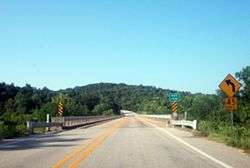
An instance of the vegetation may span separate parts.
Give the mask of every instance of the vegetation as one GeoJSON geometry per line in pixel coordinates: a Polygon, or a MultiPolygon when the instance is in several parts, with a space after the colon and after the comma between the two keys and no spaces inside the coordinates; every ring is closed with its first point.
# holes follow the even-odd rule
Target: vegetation
{"type": "Polygon", "coordinates": [[[232,126],[230,122],[230,113],[224,110],[223,104],[223,100],[226,96],[218,90],[218,95],[193,95],[193,98],[187,97],[183,98],[182,104],[191,114],[190,118],[198,118],[199,121],[198,128],[201,133],[212,138],[225,142],[230,145],[246,149],[250,149],[250,66],[247,66],[237,73],[235,75],[242,84],[242,88],[240,92],[236,96],[238,100],[238,109],[234,113],[234,125],[232,126]]]}
{"type": "MultiPolygon", "coordinates": [[[[26,120],[45,121],[47,113],[53,116],[57,116],[57,103],[62,102],[65,108],[64,116],[107,115],[120,114],[120,109],[124,109],[146,114],[171,114],[170,103],[167,99],[167,95],[174,91],[148,86],[138,86],[122,84],[101,83],[78,87],[57,91],[52,91],[46,88],[38,89],[27,85],[23,87],[18,87],[11,84],[0,83],[0,138],[8,138],[25,135],[26,131],[26,120]]],[[[222,92],[218,91],[217,94],[204,94],[200,93],[192,94],[189,92],[178,92],[181,96],[181,100],[178,104],[178,112],[181,116],[186,110],[189,119],[196,119],[199,121],[198,128],[204,135],[220,137],[229,144],[245,148],[249,148],[250,144],[249,140],[250,138],[250,65],[234,75],[241,81],[243,87],[237,96],[239,104],[239,108],[234,114],[234,126],[230,126],[230,116],[228,112],[224,110],[223,103],[225,96],[222,92]]]]}
{"type": "Polygon", "coordinates": [[[62,102],[65,110],[63,114],[65,116],[76,116],[99,115],[109,115],[120,114],[120,108],[136,111],[148,111],[154,113],[164,113],[171,112],[166,109],[168,104],[165,98],[165,90],[153,87],[139,86],[131,86],[123,84],[118,84],[102,83],[89,85],[81,87],[74,87],[76,88],[57,91],[52,91],[46,88],[40,89],[35,88],[28,85],[21,87],[14,86],[14,84],[10,84],[0,83],[0,138],[8,138],[26,135],[26,120],[42,121],[46,121],[46,114],[50,114],[52,116],[57,116],[57,106],[59,102],[62,102]]]}

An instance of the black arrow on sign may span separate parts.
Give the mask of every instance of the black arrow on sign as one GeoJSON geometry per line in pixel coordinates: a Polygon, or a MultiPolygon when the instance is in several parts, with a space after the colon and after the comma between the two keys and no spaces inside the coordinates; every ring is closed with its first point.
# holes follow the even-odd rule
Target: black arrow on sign
{"type": "Polygon", "coordinates": [[[226,79],[226,83],[229,87],[230,84],[232,87],[232,91],[235,92],[235,84],[231,82],[231,80],[229,78],[227,81],[226,79]]]}

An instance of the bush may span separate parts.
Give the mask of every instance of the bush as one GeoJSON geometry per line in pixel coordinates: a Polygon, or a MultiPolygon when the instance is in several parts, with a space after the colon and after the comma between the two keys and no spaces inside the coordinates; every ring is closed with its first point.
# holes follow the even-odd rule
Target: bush
{"type": "Polygon", "coordinates": [[[225,142],[229,145],[242,148],[249,149],[250,149],[250,129],[245,127],[240,126],[238,125],[232,126],[228,123],[224,122],[202,121],[200,121],[198,125],[198,129],[202,134],[207,136],[219,138],[221,140],[225,142]]]}
{"type": "Polygon", "coordinates": [[[113,110],[112,109],[108,109],[110,110],[103,111],[103,115],[114,115],[113,110]]]}
{"type": "Polygon", "coordinates": [[[0,124],[0,139],[3,139],[5,136],[6,130],[7,132],[6,126],[6,124],[5,126],[3,122],[1,123],[0,124]]]}
{"type": "Polygon", "coordinates": [[[216,124],[213,123],[215,122],[200,121],[198,124],[198,130],[204,135],[208,136],[211,132],[215,132],[216,128],[216,124]]]}
{"type": "Polygon", "coordinates": [[[26,121],[27,121],[31,119],[31,115],[20,114],[12,113],[6,113],[0,117],[1,121],[2,121],[0,125],[0,137],[3,138],[11,138],[19,136],[22,136],[26,134],[26,121]]]}
{"type": "Polygon", "coordinates": [[[21,124],[16,126],[16,131],[18,135],[18,136],[22,136],[26,134],[27,132],[27,126],[25,124],[21,124]]]}

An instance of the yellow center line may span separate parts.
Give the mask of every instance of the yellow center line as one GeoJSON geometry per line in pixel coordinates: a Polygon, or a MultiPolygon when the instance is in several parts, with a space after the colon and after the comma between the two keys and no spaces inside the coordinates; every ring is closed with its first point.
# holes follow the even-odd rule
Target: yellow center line
{"type": "MultiPolygon", "coordinates": [[[[66,155],[63,159],[58,161],[54,166],[51,167],[54,168],[60,168],[68,161],[74,158],[75,157],[77,157],[87,146],[91,146],[93,143],[98,142],[101,140],[99,139],[103,139],[104,142],[105,139],[107,134],[113,130],[115,129],[113,128],[117,128],[117,125],[121,125],[121,121],[119,121],[117,122],[111,126],[106,130],[105,131],[100,133],[91,141],[90,141],[86,144],[84,144],[78,147],[78,148],[74,150],[70,153],[66,155]],[[105,137],[104,139],[102,138],[105,137]]],[[[123,122],[122,123],[125,121],[123,120],[122,120],[123,122]]]]}
{"type": "Polygon", "coordinates": [[[76,149],[71,153],[67,155],[61,160],[56,163],[52,168],[61,168],[65,162],[66,163],[69,159],[70,160],[75,156],[81,152],[87,145],[88,144],[84,144],[80,146],[80,147],[76,149]]]}
{"type": "Polygon", "coordinates": [[[79,159],[75,160],[69,167],[70,168],[77,168],[81,161],[82,161],[90,155],[94,150],[95,149],[101,145],[105,140],[108,137],[113,134],[124,124],[126,120],[121,121],[123,122],[117,124],[117,125],[106,132],[107,133],[100,137],[99,137],[93,141],[89,147],[85,150],[83,152],[79,159]]]}

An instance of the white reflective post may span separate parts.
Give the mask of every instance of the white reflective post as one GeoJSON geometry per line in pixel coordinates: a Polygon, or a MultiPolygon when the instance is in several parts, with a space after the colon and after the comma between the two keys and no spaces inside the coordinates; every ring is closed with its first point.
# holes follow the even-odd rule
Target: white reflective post
{"type": "MultiPolygon", "coordinates": [[[[49,123],[49,114],[47,114],[46,123],[49,123]]],[[[50,128],[48,127],[46,127],[46,131],[50,131],[50,128]]]]}

